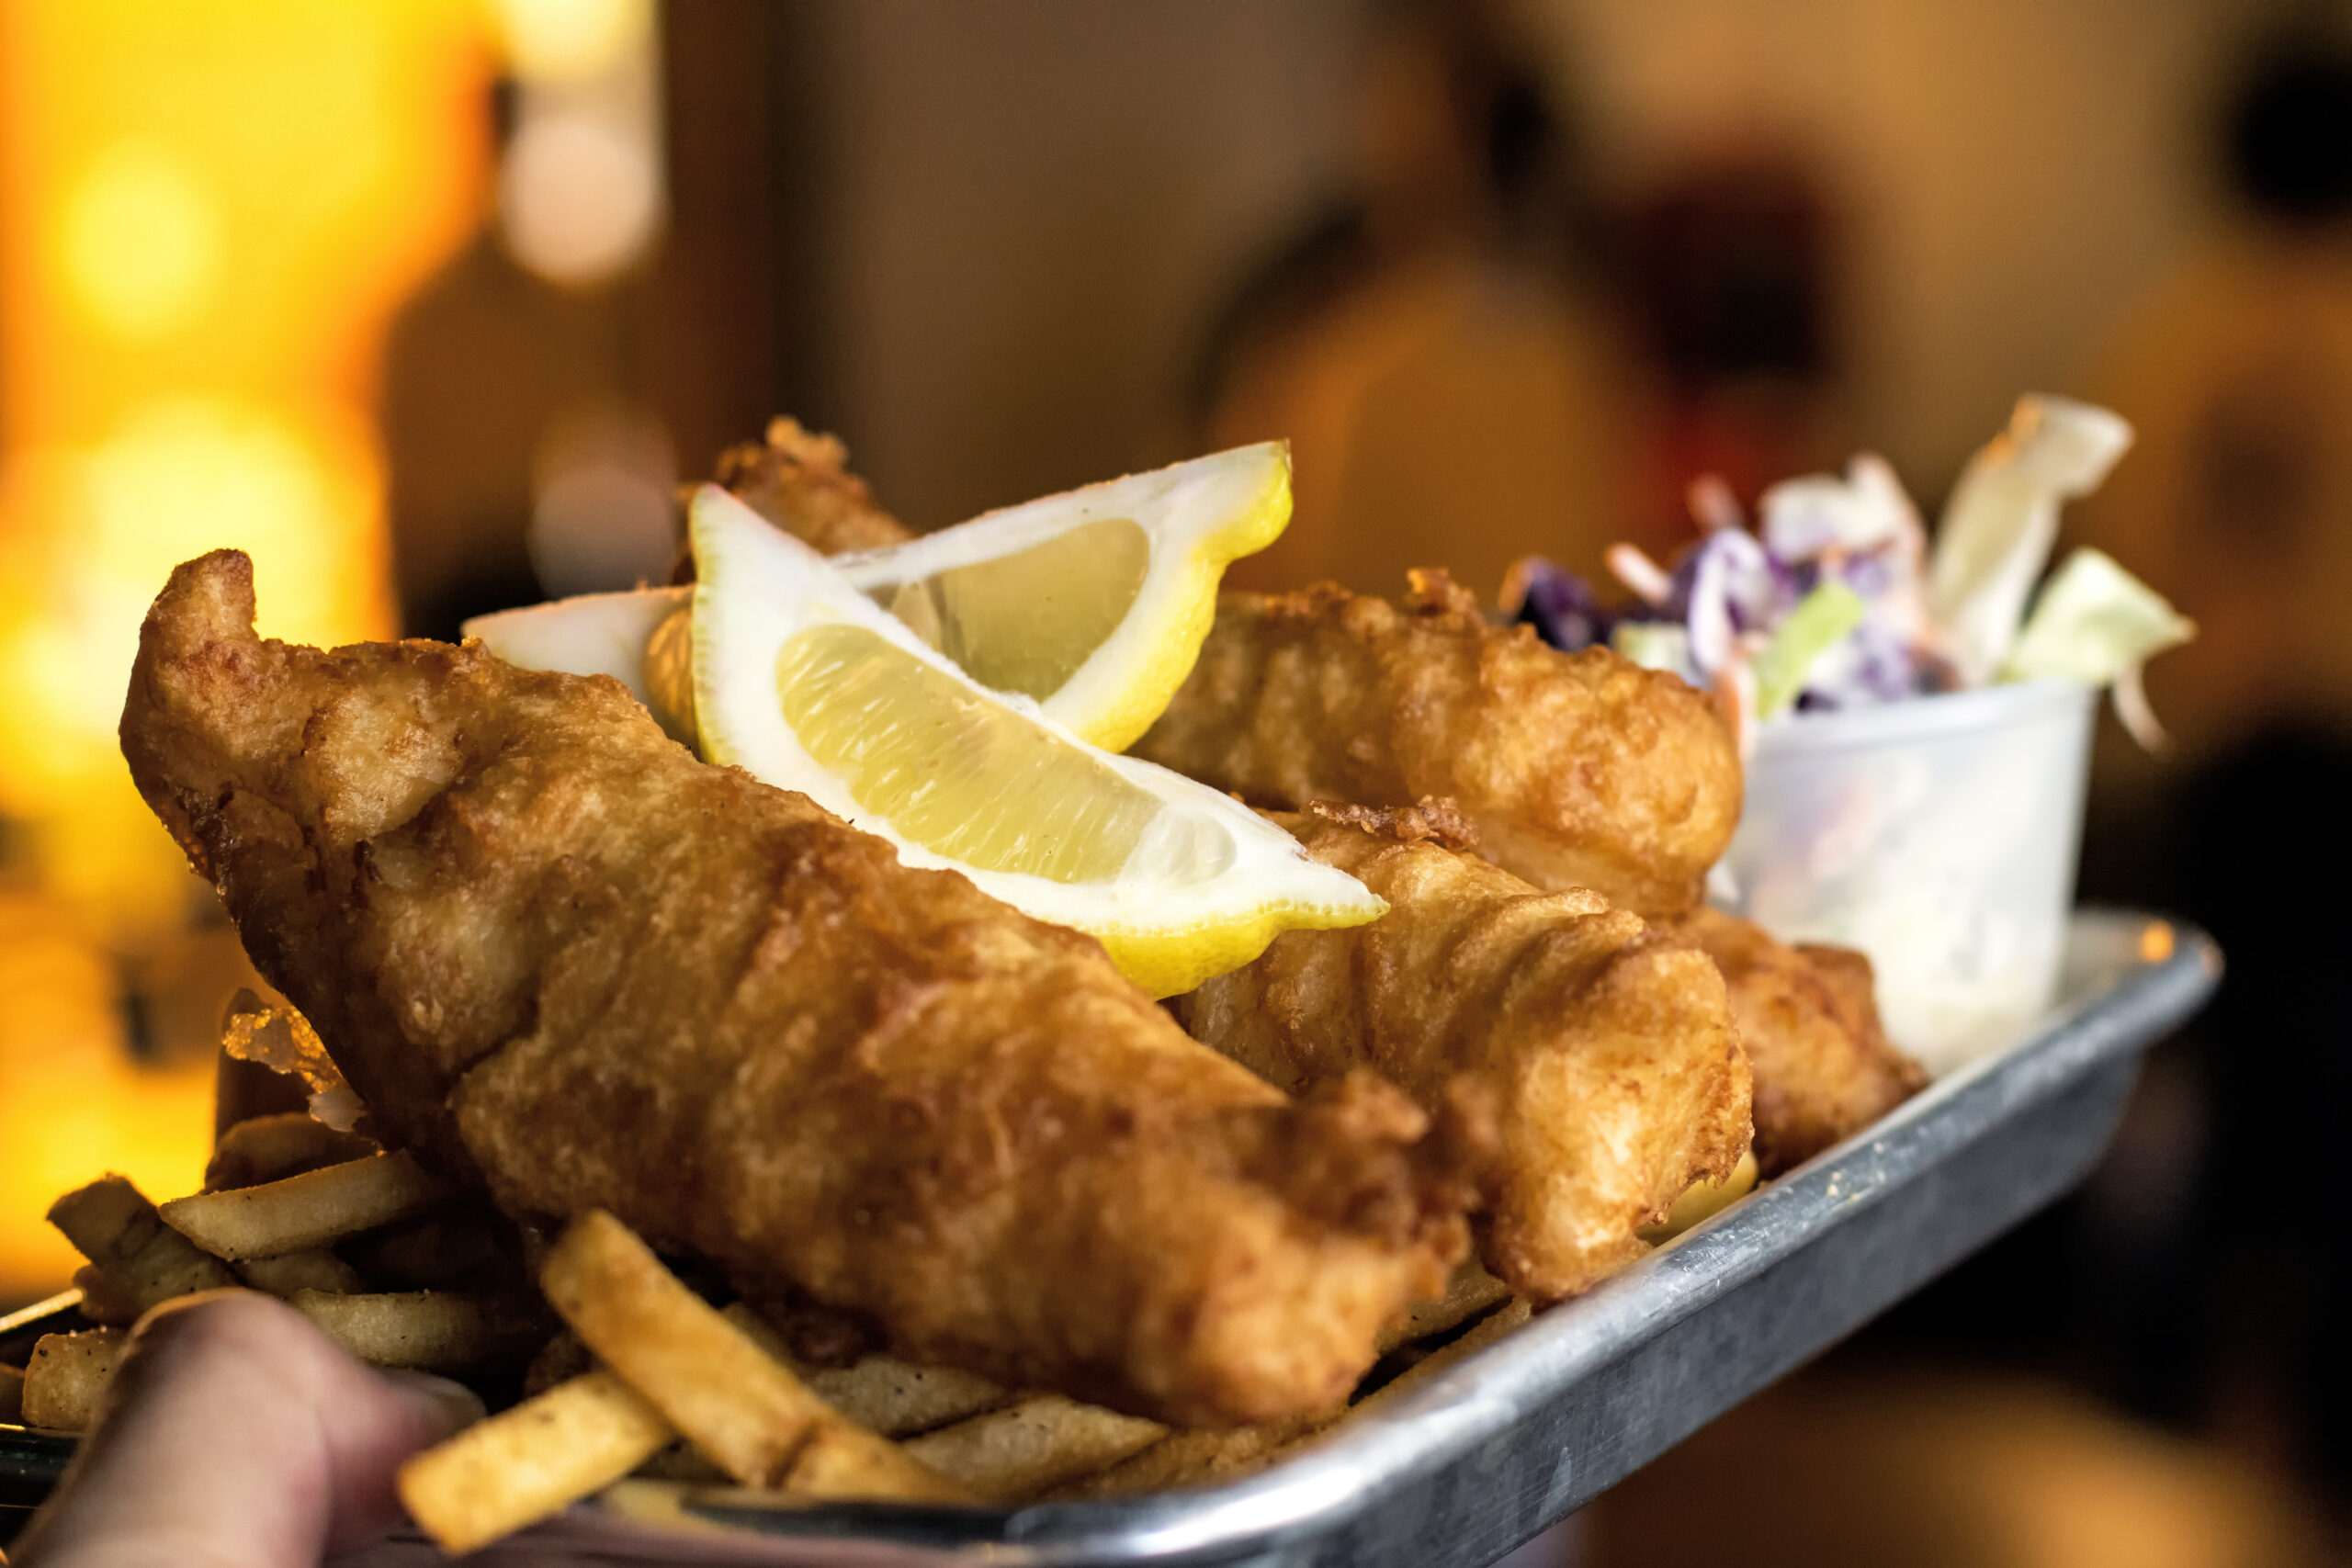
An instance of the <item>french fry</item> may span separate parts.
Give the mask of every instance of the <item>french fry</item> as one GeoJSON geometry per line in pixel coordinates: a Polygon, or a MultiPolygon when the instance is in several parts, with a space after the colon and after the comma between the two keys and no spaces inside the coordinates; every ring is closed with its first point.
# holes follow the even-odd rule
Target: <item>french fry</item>
{"type": "Polygon", "coordinates": [[[1179,1430],[1115,1464],[1054,1490],[1050,1495],[1055,1500],[1075,1500],[1165,1490],[1234,1478],[1262,1467],[1286,1446],[1329,1425],[1336,1417],[1320,1416],[1222,1429],[1179,1430]]]}
{"type": "Polygon", "coordinates": [[[1378,1408],[1466,1357],[1496,1342],[1529,1322],[1532,1314],[1528,1300],[1514,1296],[1453,1341],[1434,1350],[1371,1393],[1359,1400],[1336,1418],[1316,1423],[1292,1439],[1251,1459],[1248,1468],[1256,1469],[1281,1461],[1357,1416],[1378,1408]]]}
{"type": "Polygon", "coordinates": [[[548,1303],[607,1366],[648,1399],[713,1462],[743,1484],[814,1495],[957,1499],[960,1492],[880,1437],[846,1420],[780,1362],[679,1281],[632,1232],[608,1213],[594,1210],[575,1219],[547,1255],[540,1276],[548,1303]]]}
{"type": "Polygon", "coordinates": [[[89,1261],[102,1270],[119,1302],[130,1305],[133,1318],[162,1301],[199,1291],[232,1286],[236,1282],[229,1269],[164,1223],[158,1211],[125,1177],[107,1175],[56,1200],[46,1216],[89,1261]]]}
{"type": "Polygon", "coordinates": [[[105,1389],[110,1380],[126,1337],[120,1330],[103,1328],[69,1334],[43,1336],[36,1344],[23,1379],[21,1410],[25,1425],[59,1431],[82,1432],[91,1424],[105,1389]]]}
{"type": "Polygon", "coordinates": [[[1039,1395],[907,1441],[905,1450],[939,1473],[989,1501],[1021,1501],[1116,1463],[1159,1441],[1169,1431],[1160,1424],[1054,1395],[1039,1395]]]}
{"type": "Polygon", "coordinates": [[[1351,1406],[1351,1416],[1375,1408],[1468,1356],[1494,1343],[1530,1321],[1532,1310],[1525,1298],[1515,1297],[1472,1326],[1458,1338],[1438,1348],[1351,1406]]]}
{"type": "MultiPolygon", "coordinates": [[[[1052,1491],[1055,1500],[1075,1500],[1151,1492],[1234,1479],[1268,1466],[1354,1415],[1373,1407],[1527,1323],[1532,1313],[1524,1299],[1509,1302],[1449,1345],[1441,1347],[1348,1410],[1335,1414],[1227,1429],[1178,1431],[1121,1462],[1052,1491]]],[[[1473,1265],[1457,1275],[1445,1301],[1473,1300],[1485,1292],[1472,1277],[1473,1265]]],[[[1423,1333],[1442,1333],[1460,1323],[1448,1313],[1430,1313],[1437,1325],[1423,1333]]]]}
{"type": "Polygon", "coordinates": [[[22,1401],[27,1374],[18,1369],[0,1367],[0,1422],[17,1424],[22,1422],[22,1401]]]}
{"type": "Polygon", "coordinates": [[[849,1367],[811,1370],[799,1365],[777,1333],[746,1304],[738,1301],[721,1313],[775,1359],[793,1368],[821,1398],[856,1424],[894,1438],[922,1432],[1002,1405],[1012,1396],[1001,1385],[978,1374],[954,1368],[910,1363],[885,1355],[868,1355],[849,1367]]]}
{"type": "Polygon", "coordinates": [[[922,1432],[1001,1406],[1011,1397],[1007,1390],[983,1376],[958,1369],[910,1363],[885,1355],[872,1355],[847,1368],[820,1370],[808,1375],[809,1385],[825,1400],[858,1424],[894,1438],[922,1432]]]}
{"type": "Polygon", "coordinates": [[[87,1263],[74,1271],[70,1283],[83,1293],[78,1309],[82,1315],[96,1325],[127,1327],[135,1323],[141,1313],[138,1303],[114,1282],[98,1265],[87,1263]]]}
{"type": "Polygon", "coordinates": [[[523,1359],[544,1337],[546,1327],[519,1304],[450,1292],[336,1293],[301,1289],[288,1298],[288,1303],[356,1359],[376,1366],[452,1371],[523,1359]]]}
{"type": "Polygon", "coordinates": [[[233,1266],[243,1281],[255,1290],[288,1298],[303,1290],[339,1294],[365,1293],[368,1286],[355,1269],[329,1250],[316,1248],[270,1257],[247,1259],[233,1266]]]}
{"type": "Polygon", "coordinates": [[[1490,1307],[1509,1294],[1509,1288],[1474,1259],[1464,1261],[1453,1274],[1444,1295],[1417,1304],[1396,1326],[1382,1336],[1378,1343],[1383,1355],[1410,1342],[1448,1331],[1490,1307]]]}
{"type": "Polygon", "coordinates": [[[355,1132],[339,1132],[302,1111],[290,1111],[248,1118],[232,1124],[220,1134],[205,1174],[204,1190],[214,1191],[253,1187],[382,1152],[374,1140],[355,1132]]]}
{"type": "MultiPolygon", "coordinates": [[[[1178,1431],[1114,1465],[1054,1490],[1057,1499],[1077,1499],[1145,1493],[1232,1479],[1266,1466],[1298,1444],[1342,1420],[1351,1411],[1231,1428],[1178,1431]]],[[[1509,1289],[1472,1260],[1457,1269],[1444,1295],[1419,1304],[1403,1323],[1382,1338],[1383,1352],[1453,1329],[1507,1297],[1509,1289]]],[[[1517,1303],[1464,1335],[1461,1348],[1446,1346],[1424,1359],[1383,1389],[1392,1388],[1410,1375],[1437,1370],[1527,1320],[1523,1303],[1517,1303]]]]}
{"type": "Polygon", "coordinates": [[[672,1440],[675,1432],[652,1405],[610,1372],[596,1370],[565,1382],[408,1460],[398,1472],[397,1491],[411,1515],[446,1552],[455,1555],[469,1551],[556,1512],[626,1476],[672,1440]]]}
{"type": "Polygon", "coordinates": [[[424,1212],[448,1199],[452,1190],[403,1152],[353,1159],[254,1187],[198,1194],[167,1202],[159,1210],[164,1222],[214,1256],[234,1261],[314,1248],[424,1212]]]}

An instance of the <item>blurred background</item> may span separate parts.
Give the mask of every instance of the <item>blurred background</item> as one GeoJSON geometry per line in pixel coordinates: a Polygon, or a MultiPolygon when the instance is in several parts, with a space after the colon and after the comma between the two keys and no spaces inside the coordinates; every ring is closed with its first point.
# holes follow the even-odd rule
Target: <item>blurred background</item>
{"type": "Polygon", "coordinates": [[[2173,747],[2155,758],[2102,738],[2084,889],[2176,908],[2217,931],[2233,964],[2217,1008],[2157,1055],[2109,1160],[2082,1193],[1528,1550],[1528,1562],[2246,1564],[2335,1561],[2352,1541],[2352,1230],[2332,1200],[2352,1076],[2342,886],[2352,749],[2352,7],[2295,0],[0,0],[0,1298],[57,1289],[73,1259],[40,1220],[49,1197],[109,1168],[175,1192],[201,1172],[220,1003],[251,976],[216,910],[129,788],[112,737],[141,613],[174,561],[229,543],[256,556],[264,631],[311,641],[454,633],[471,613],[662,576],[678,542],[673,490],[780,412],[841,434],[884,503],[918,526],[1244,440],[1286,435],[1296,453],[1296,520],[1238,581],[1396,591],[1408,566],[1440,563],[1491,598],[1511,560],[1537,550],[1592,575],[1611,539],[1668,555],[1688,536],[1687,483],[1713,471],[1738,494],[1875,449],[1930,507],[2024,389],[2090,396],[2132,419],[2141,446],[2068,529],[2121,557],[2202,625],[2200,642],[2150,671],[2173,747]]]}

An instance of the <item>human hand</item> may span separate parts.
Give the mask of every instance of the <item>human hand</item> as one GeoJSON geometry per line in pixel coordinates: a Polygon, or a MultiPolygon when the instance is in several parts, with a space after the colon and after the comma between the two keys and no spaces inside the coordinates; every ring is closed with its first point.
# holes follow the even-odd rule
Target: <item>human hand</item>
{"type": "Polygon", "coordinates": [[[270,1296],[223,1290],[170,1301],[149,1314],[135,1329],[96,1421],[66,1476],[6,1557],[13,1568],[314,1568],[323,1554],[366,1544],[403,1518],[392,1484],[399,1462],[482,1413],[476,1398],[457,1384],[415,1373],[380,1373],[350,1358],[300,1315],[270,1296]]]}

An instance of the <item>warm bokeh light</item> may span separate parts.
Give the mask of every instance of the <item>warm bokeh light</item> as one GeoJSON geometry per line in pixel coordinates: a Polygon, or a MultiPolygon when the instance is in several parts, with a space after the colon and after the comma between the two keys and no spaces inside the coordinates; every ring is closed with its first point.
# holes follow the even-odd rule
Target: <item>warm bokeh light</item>
{"type": "Polygon", "coordinates": [[[182,325],[201,310],[218,281],[222,228],[217,204],[184,160],[153,142],[127,141],[102,152],[74,184],[58,231],[62,249],[57,262],[74,291],[106,333],[126,339],[152,336],[182,325]]]}
{"type": "Polygon", "coordinates": [[[592,77],[609,72],[631,51],[640,47],[651,31],[651,0],[492,0],[492,8],[509,63],[517,75],[533,81],[564,81],[592,77]]]}
{"type": "Polygon", "coordinates": [[[491,0],[504,64],[515,82],[513,130],[497,175],[500,226],[511,255],[529,272],[568,288],[592,291],[615,280],[647,254],[662,226],[664,205],[652,0],[491,0]]]}
{"type": "Polygon", "coordinates": [[[508,151],[500,176],[500,209],[505,234],[515,257],[533,272],[560,285],[589,288],[615,276],[643,254],[655,233],[661,211],[661,178],[649,141],[627,122],[598,113],[560,110],[528,116],[508,151]]]}
{"type": "Polygon", "coordinates": [[[173,562],[209,547],[235,544],[256,557],[265,630],[331,642],[390,631],[379,466],[368,423],[379,344],[392,308],[479,219],[485,159],[486,17],[468,0],[373,0],[328,7],[265,0],[183,7],[140,0],[0,0],[0,665],[16,697],[0,715],[0,810],[29,824],[51,868],[99,896],[95,916],[115,931],[177,916],[156,894],[173,871],[168,849],[130,796],[111,733],[140,615],[173,562]]]}
{"type": "Polygon", "coordinates": [[[67,1260],[38,1217],[55,1192],[112,1168],[154,1181],[159,1197],[196,1179],[209,1132],[209,1063],[159,1069],[132,1065],[123,1022],[123,976],[186,921],[192,886],[180,858],[130,788],[113,735],[141,615],[174,563],[212,547],[235,545],[254,557],[263,630],[311,642],[344,641],[392,631],[380,458],[371,421],[378,358],[391,312],[480,221],[485,205],[490,20],[477,0],[226,0],[194,7],[147,0],[0,0],[0,813],[24,831],[35,887],[0,910],[0,1292],[55,1285],[67,1260]]]}

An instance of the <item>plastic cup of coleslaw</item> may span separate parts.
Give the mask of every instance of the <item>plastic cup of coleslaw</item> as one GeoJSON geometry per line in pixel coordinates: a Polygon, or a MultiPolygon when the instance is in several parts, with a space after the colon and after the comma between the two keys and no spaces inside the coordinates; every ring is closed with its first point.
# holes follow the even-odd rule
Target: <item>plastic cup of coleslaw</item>
{"type": "Polygon", "coordinates": [[[1890,1036],[1939,1073],[2014,1041],[2055,999],[2078,857],[2091,719],[2098,693],[2112,685],[2123,724],[2149,745],[2159,736],[2137,679],[2145,660],[2192,638],[2195,626],[2110,557],[2082,546],[2044,579],[2064,502],[2092,491],[2132,443],[2131,426],[2112,412],[2061,398],[2022,397],[2007,428],[1972,457],[1944,509],[1932,551],[1918,512],[1884,460],[1857,456],[1845,474],[1786,479],[1760,497],[1754,533],[1723,480],[1694,482],[1690,503],[1703,534],[1667,570],[1629,544],[1611,547],[1608,565],[1639,603],[1614,612],[1577,575],[1534,558],[1514,569],[1506,605],[1554,646],[1576,649],[1604,639],[1623,656],[1710,691],[1752,743],[1743,818],[1711,893],[1779,938],[1858,947],[1873,961],[1879,1006],[1890,1036]]]}
{"type": "Polygon", "coordinates": [[[1761,728],[1747,771],[1744,816],[1724,862],[1729,906],[1786,940],[1833,942],[1866,952],[1876,971],[1879,1004],[1889,1036],[1938,1075],[2009,1043],[2054,1000],[2079,852],[2095,690],[2072,682],[2047,680],[1968,690],[1866,708],[1797,716],[1761,728]]]}

